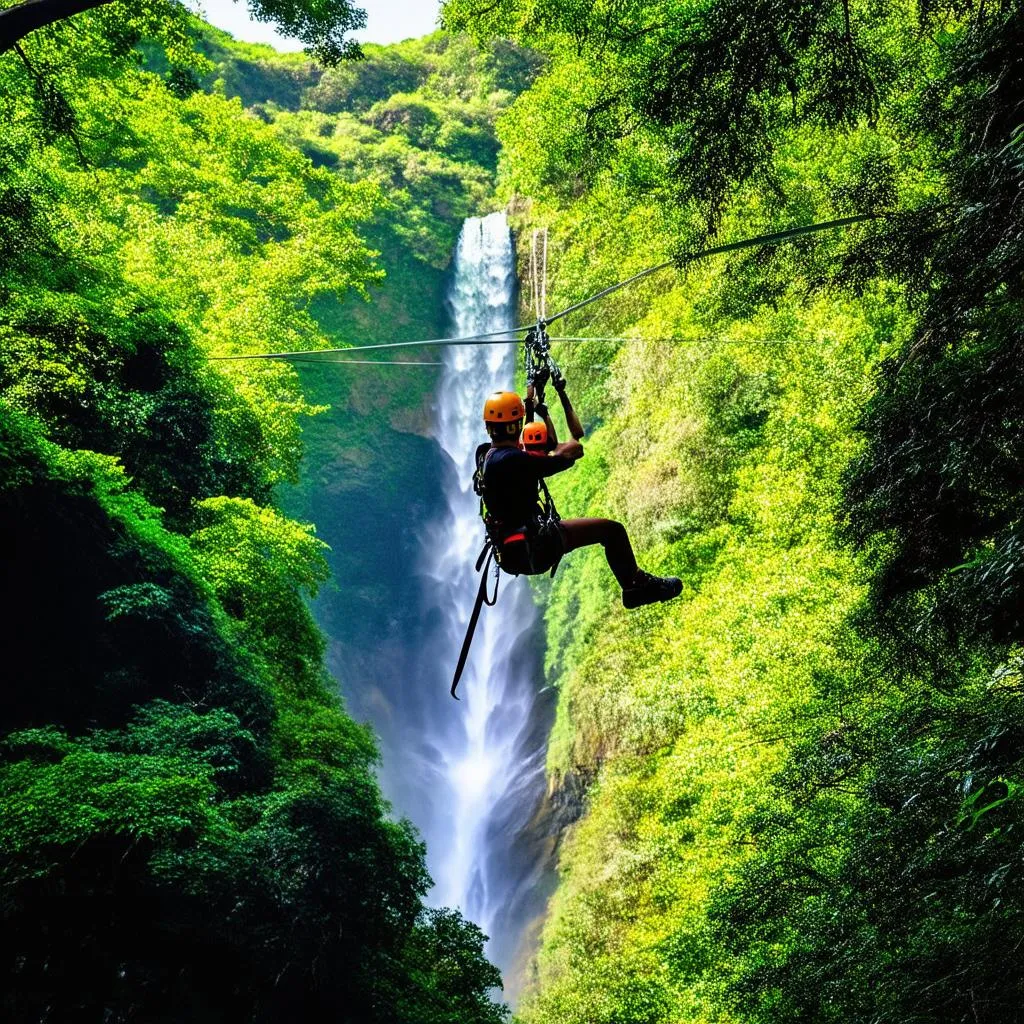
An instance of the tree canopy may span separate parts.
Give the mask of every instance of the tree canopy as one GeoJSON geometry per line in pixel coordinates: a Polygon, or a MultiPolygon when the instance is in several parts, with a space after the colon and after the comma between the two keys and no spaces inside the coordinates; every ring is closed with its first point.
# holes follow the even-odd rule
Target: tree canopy
{"type": "MultiPolygon", "coordinates": [[[[0,54],[10,50],[29,34],[53,27],[76,15],[102,8],[102,23],[108,35],[122,39],[139,30],[148,36],[169,30],[174,31],[187,19],[188,9],[180,0],[145,0],[141,3],[125,3],[120,0],[22,0],[0,9],[0,54]]],[[[257,20],[275,23],[283,33],[300,39],[317,59],[328,65],[359,55],[359,46],[347,34],[366,25],[366,12],[346,0],[245,0],[250,13],[257,20]]]]}
{"type": "MultiPolygon", "coordinates": [[[[311,307],[319,299],[363,298],[382,273],[365,233],[384,199],[374,183],[351,183],[313,163],[277,129],[230,99],[196,87],[210,65],[188,56],[198,77],[184,89],[173,40],[130,20],[116,37],[113,6],[83,14],[74,32],[38,32],[0,60],[0,521],[7,549],[0,571],[8,611],[0,627],[6,663],[0,705],[0,785],[4,944],[0,962],[4,1019],[206,1020],[500,1022],[508,1012],[490,997],[502,978],[483,956],[484,935],[455,911],[425,909],[428,880],[420,838],[383,800],[374,774],[378,756],[374,737],[345,713],[324,667],[324,642],[305,601],[326,579],[325,547],[312,528],[281,513],[275,491],[298,476],[301,419],[315,413],[291,367],[214,363],[208,356],[258,347],[323,347],[329,340],[311,307]]],[[[190,47],[191,22],[178,41],[190,47]]]]}

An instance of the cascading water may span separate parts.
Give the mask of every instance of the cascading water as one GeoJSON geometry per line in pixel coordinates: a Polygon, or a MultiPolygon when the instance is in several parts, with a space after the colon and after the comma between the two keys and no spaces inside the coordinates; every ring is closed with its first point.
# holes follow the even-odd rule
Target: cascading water
{"type": "MultiPolygon", "coordinates": [[[[536,695],[533,659],[523,660],[518,648],[534,627],[536,613],[525,584],[506,580],[505,595],[494,613],[482,619],[463,689],[465,708],[450,708],[461,719],[462,729],[443,753],[443,774],[453,796],[451,840],[446,851],[438,850],[438,902],[459,906],[488,932],[498,920],[511,893],[490,857],[490,845],[512,837],[491,835],[493,825],[516,804],[536,798],[540,758],[522,759],[536,695]]],[[[483,438],[480,417],[481,400],[491,391],[514,386],[516,345],[450,347],[447,352],[438,413],[438,441],[456,466],[457,476],[448,486],[449,518],[444,530],[448,543],[436,545],[431,577],[450,580],[450,600],[442,604],[444,644],[453,655],[458,650],[476,594],[477,578],[473,571],[482,536],[477,499],[471,487],[475,450],[483,438]]],[[[515,266],[511,235],[503,213],[465,222],[456,253],[450,303],[455,336],[489,332],[515,326],[515,266]]]]}
{"type": "MultiPolygon", "coordinates": [[[[491,937],[487,952],[516,988],[515,969],[527,927],[543,908],[542,884],[547,852],[528,828],[544,794],[543,760],[550,708],[539,696],[540,662],[535,610],[526,580],[503,577],[497,606],[484,610],[460,689],[461,703],[452,702],[447,691],[479,583],[474,564],[484,537],[472,483],[475,448],[484,439],[480,410],[488,392],[514,386],[515,344],[448,347],[436,407],[436,439],[452,463],[444,481],[447,514],[425,528],[422,572],[424,637],[403,705],[377,724],[384,748],[382,781],[397,810],[411,818],[427,842],[429,868],[436,885],[429,898],[433,904],[458,907],[491,937]]],[[[514,325],[516,288],[513,242],[503,213],[466,220],[458,243],[448,301],[454,335],[496,331],[514,325]]]]}

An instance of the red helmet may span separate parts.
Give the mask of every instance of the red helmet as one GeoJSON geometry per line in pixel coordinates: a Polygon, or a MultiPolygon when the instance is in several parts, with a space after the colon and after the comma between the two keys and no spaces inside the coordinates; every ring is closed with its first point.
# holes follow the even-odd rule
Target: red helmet
{"type": "Polygon", "coordinates": [[[527,451],[547,452],[548,432],[545,423],[541,421],[526,423],[521,436],[521,447],[527,451]]]}

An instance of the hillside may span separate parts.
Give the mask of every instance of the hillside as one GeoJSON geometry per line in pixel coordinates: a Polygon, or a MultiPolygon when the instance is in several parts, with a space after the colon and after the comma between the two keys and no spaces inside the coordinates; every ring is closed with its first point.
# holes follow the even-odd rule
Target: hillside
{"type": "MultiPolygon", "coordinates": [[[[385,154],[342,175],[318,165],[304,151],[325,143],[323,113],[275,112],[261,81],[321,76],[287,59],[268,69],[260,52],[249,67],[213,32],[202,45],[220,64],[195,56],[193,23],[116,4],[32,38],[0,59],[0,253],[0,517],[10,556],[3,561],[5,685],[0,709],[5,1019],[280,1020],[504,1019],[505,1009],[490,998],[501,977],[484,959],[482,934],[455,911],[427,910],[424,848],[408,822],[395,820],[377,785],[375,739],[343,710],[324,664],[325,642],[304,602],[328,578],[327,549],[310,525],[285,517],[274,497],[299,481],[303,423],[317,412],[295,370],[281,364],[216,363],[209,358],[268,349],[322,348],[370,322],[362,305],[385,274],[374,243],[420,246],[394,276],[434,301],[452,229],[412,224],[403,213],[405,171],[415,196],[470,210],[487,193],[488,170],[469,157],[437,165],[400,137],[369,126],[385,154]],[[259,117],[230,95],[225,76],[267,101],[259,117]]],[[[420,430],[429,382],[395,377],[405,409],[378,404],[377,430],[420,430]]],[[[346,402],[365,401],[354,385],[346,402]]]]}
{"type": "Polygon", "coordinates": [[[444,15],[450,28],[511,35],[547,56],[544,72],[499,121],[501,195],[518,209],[521,229],[550,229],[548,308],[553,312],[645,268],[711,243],[869,210],[883,214],[877,223],[658,274],[558,323],[556,333],[632,339],[555,346],[588,431],[585,459],[554,486],[562,515],[607,515],[626,523],[644,567],[683,578],[683,598],[642,612],[625,613],[601,553],[571,555],[539,594],[547,606],[548,672],[559,693],[547,769],[553,791],[586,789],[585,816],[566,836],[525,1023],[1015,1020],[1021,975],[1005,968],[1001,937],[1018,931],[1024,907],[1017,893],[1022,758],[1020,684],[1020,436],[1019,329],[1004,318],[1019,310],[1020,91],[1020,8],[934,5],[916,15],[865,4],[771,5],[579,5],[449,0],[444,15]]]}

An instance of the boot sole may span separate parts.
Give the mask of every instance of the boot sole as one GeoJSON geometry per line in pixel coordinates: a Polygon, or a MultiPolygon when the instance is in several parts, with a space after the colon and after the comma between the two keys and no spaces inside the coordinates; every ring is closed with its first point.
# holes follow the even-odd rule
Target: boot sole
{"type": "Polygon", "coordinates": [[[643,594],[631,595],[623,591],[622,600],[623,606],[630,610],[651,604],[665,602],[679,596],[682,591],[682,582],[678,581],[673,587],[671,593],[643,594]]]}

